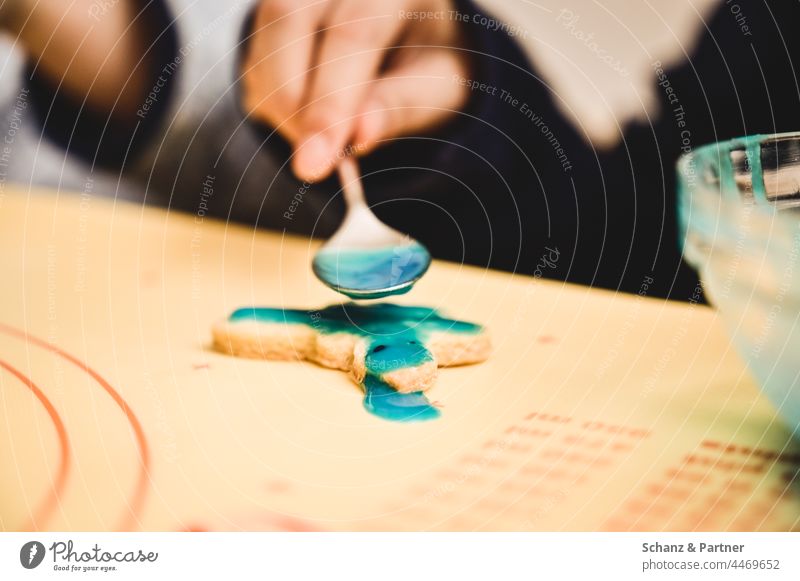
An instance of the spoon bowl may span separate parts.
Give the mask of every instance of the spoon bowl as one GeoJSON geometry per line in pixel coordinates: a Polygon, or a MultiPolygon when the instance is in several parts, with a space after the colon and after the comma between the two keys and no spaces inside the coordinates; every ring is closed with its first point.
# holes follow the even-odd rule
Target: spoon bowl
{"type": "Polygon", "coordinates": [[[355,299],[374,299],[408,292],[427,270],[431,261],[431,256],[425,247],[407,235],[391,228],[379,220],[367,205],[355,159],[348,156],[340,164],[339,173],[347,206],[346,214],[342,224],[333,236],[317,253],[312,262],[313,271],[320,280],[334,290],[355,299]]]}

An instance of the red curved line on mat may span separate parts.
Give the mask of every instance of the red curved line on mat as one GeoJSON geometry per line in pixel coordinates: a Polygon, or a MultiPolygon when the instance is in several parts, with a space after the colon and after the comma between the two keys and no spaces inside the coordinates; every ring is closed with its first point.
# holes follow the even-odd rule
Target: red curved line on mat
{"type": "Polygon", "coordinates": [[[67,352],[45,341],[6,324],[0,322],[0,332],[34,344],[59,356],[82,370],[94,379],[109,395],[124,413],[134,433],[139,451],[141,463],[139,475],[135,489],[129,503],[130,512],[121,522],[119,529],[128,531],[135,522],[135,518],[142,506],[146,495],[149,478],[150,456],[148,444],[139,420],[122,397],[105,379],[85,363],[67,352]]]}
{"type": "Polygon", "coordinates": [[[27,376],[0,358],[0,367],[4,368],[30,389],[46,410],[54,425],[58,437],[61,454],[61,460],[51,492],[39,508],[35,510],[28,526],[24,526],[22,530],[37,530],[41,523],[46,522],[59,503],[66,481],[69,470],[70,462],[69,439],[63,421],[54,406],[41,389],[27,376]]]}

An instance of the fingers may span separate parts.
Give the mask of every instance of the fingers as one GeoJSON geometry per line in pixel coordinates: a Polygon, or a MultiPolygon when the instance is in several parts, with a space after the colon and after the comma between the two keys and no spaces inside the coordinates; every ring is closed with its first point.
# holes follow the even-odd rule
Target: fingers
{"type": "Polygon", "coordinates": [[[243,105],[252,116],[277,128],[296,149],[291,165],[299,178],[311,181],[326,178],[347,145],[356,144],[359,152],[372,150],[383,140],[406,134],[429,130],[444,121],[465,104],[468,90],[462,84],[452,81],[455,74],[466,76],[465,55],[442,45],[459,44],[455,26],[410,25],[409,21],[398,18],[397,7],[406,5],[410,0],[359,2],[355,0],[263,0],[257,11],[251,39],[243,65],[243,105]],[[427,47],[395,46],[405,43],[427,47]]]}
{"type": "Polygon", "coordinates": [[[246,112],[254,118],[277,128],[293,144],[299,136],[297,112],[302,103],[311,65],[315,35],[325,7],[325,1],[301,2],[286,0],[264,0],[258,7],[249,44],[242,69],[243,103],[246,112]]]}
{"type": "Polygon", "coordinates": [[[468,88],[455,80],[466,75],[466,56],[458,51],[445,48],[439,49],[425,48],[418,51],[414,58],[406,59],[403,64],[385,73],[383,77],[373,83],[365,100],[359,110],[353,142],[359,145],[361,153],[369,153],[383,140],[430,130],[446,121],[465,106],[468,98],[468,88]]]}
{"type": "Polygon", "coordinates": [[[387,52],[398,39],[403,25],[396,12],[383,7],[380,2],[361,3],[345,0],[335,4],[325,17],[316,59],[318,64],[313,72],[305,108],[301,115],[302,130],[301,143],[293,160],[294,172],[302,179],[319,179],[330,173],[338,153],[351,141],[355,120],[354,115],[362,103],[372,81],[378,76],[387,52]]]}

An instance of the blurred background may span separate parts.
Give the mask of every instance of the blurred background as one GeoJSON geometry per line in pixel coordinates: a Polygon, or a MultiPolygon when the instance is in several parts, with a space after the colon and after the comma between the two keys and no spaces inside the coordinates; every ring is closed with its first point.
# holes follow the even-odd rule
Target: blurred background
{"type": "MultiPolygon", "coordinates": [[[[640,3],[621,0],[590,1],[520,0],[481,0],[477,3],[521,30],[516,37],[560,98],[560,107],[599,145],[612,145],[621,137],[620,126],[633,117],[645,118],[655,115],[656,99],[652,63],[660,59],[665,65],[680,58],[691,50],[711,8],[717,3],[713,0],[646,0],[640,3]]],[[[83,190],[87,169],[81,162],[41,138],[38,125],[23,121],[14,138],[15,144],[5,178],[6,182],[37,183],[69,189],[83,190]]],[[[4,36],[0,41],[0,110],[4,111],[5,123],[9,123],[20,88],[20,76],[23,72],[23,60],[12,39],[4,36]]],[[[116,176],[94,171],[94,193],[114,192],[123,197],[137,196],[116,176]]],[[[191,0],[184,0],[188,10],[180,18],[192,18],[191,0]]],[[[242,2],[242,11],[247,9],[247,2],[242,2]]],[[[193,50],[202,53],[203,47],[199,46],[193,50]]]]}

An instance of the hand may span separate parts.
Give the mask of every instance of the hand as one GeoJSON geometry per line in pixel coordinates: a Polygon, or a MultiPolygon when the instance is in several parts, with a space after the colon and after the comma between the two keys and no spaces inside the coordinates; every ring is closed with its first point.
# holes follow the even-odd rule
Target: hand
{"type": "Polygon", "coordinates": [[[262,0],[256,11],[253,31],[243,63],[243,106],[251,116],[276,128],[294,147],[292,167],[299,178],[310,181],[325,178],[333,169],[339,156],[351,145],[357,154],[362,155],[374,149],[381,141],[434,128],[465,105],[468,89],[453,76],[467,77],[468,53],[457,49],[461,46],[460,22],[454,18],[454,8],[449,0],[262,0]]]}

